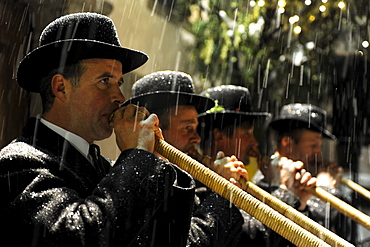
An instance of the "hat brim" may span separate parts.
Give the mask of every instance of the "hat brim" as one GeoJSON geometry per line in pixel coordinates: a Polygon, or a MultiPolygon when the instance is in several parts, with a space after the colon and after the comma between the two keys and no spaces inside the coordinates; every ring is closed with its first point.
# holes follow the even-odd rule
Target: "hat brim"
{"type": "Polygon", "coordinates": [[[97,41],[85,40],[62,40],[39,47],[27,54],[20,63],[17,72],[17,81],[20,86],[30,92],[40,92],[39,84],[41,79],[47,75],[54,69],[63,67],[66,65],[74,63],[84,59],[100,58],[105,59],[114,59],[120,61],[122,64],[122,73],[125,74],[143,65],[148,59],[148,57],[145,53],[131,49],[113,45],[97,41]]]}
{"type": "Polygon", "coordinates": [[[149,110],[147,111],[155,113],[158,110],[172,106],[179,105],[189,105],[194,106],[199,113],[205,112],[215,106],[215,104],[213,100],[207,97],[201,96],[194,94],[178,92],[154,92],[134,97],[126,101],[123,105],[134,104],[139,106],[143,106],[149,110]]]}
{"type": "Polygon", "coordinates": [[[324,137],[329,139],[336,140],[336,137],[327,130],[319,126],[314,123],[309,123],[305,121],[299,120],[301,119],[289,118],[290,119],[284,118],[278,118],[273,120],[269,123],[269,124],[271,128],[277,131],[282,132],[287,132],[295,129],[299,129],[302,128],[314,131],[322,134],[323,136],[324,137]]]}
{"type": "Polygon", "coordinates": [[[198,119],[200,123],[204,123],[206,126],[210,124],[214,126],[218,125],[217,126],[221,128],[225,127],[230,124],[234,124],[236,120],[240,124],[245,121],[267,121],[271,116],[271,114],[267,112],[241,112],[225,110],[226,111],[221,111],[209,113],[205,113],[198,115],[198,119]]]}

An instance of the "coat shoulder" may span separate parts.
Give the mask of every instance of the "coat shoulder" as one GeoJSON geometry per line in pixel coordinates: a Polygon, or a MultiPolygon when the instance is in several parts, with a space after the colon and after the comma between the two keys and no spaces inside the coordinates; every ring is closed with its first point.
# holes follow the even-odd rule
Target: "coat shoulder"
{"type": "Polygon", "coordinates": [[[0,150],[0,167],[17,164],[18,163],[14,161],[23,161],[18,164],[24,163],[22,162],[31,163],[45,164],[51,160],[51,156],[47,154],[39,149],[38,149],[27,143],[20,141],[15,140],[0,150]]]}

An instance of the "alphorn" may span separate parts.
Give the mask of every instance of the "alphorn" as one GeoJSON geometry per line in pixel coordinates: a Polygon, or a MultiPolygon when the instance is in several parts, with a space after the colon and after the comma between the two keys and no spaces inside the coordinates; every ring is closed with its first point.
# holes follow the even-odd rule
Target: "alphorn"
{"type": "Polygon", "coordinates": [[[370,200],[370,191],[369,191],[360,185],[351,180],[343,178],[341,179],[341,183],[345,185],[356,192],[360,194],[366,198],[370,200]]]}
{"type": "MultiPolygon", "coordinates": [[[[319,224],[313,220],[292,207],[259,187],[252,182],[246,181],[243,177],[239,181],[245,191],[249,193],[253,196],[269,206],[297,224],[303,228],[317,236],[332,246],[354,246],[328,229],[319,224]]],[[[209,166],[211,161],[211,157],[204,155],[200,154],[196,149],[189,150],[189,155],[199,160],[209,166]]],[[[258,157],[258,153],[252,153],[251,151],[251,155],[256,154],[258,157]]]]}
{"type": "MultiPolygon", "coordinates": [[[[370,191],[369,191],[360,185],[351,180],[343,178],[341,178],[340,182],[344,185],[358,193],[370,200],[370,191]]],[[[204,155],[200,154],[193,146],[189,151],[189,155],[199,160],[205,165],[209,167],[210,163],[212,162],[211,157],[204,155]]],[[[257,149],[253,149],[249,150],[251,158],[252,157],[260,158],[260,159],[263,163],[270,162],[271,159],[267,157],[263,157],[262,158],[257,149]]]]}
{"type": "MultiPolygon", "coordinates": [[[[330,204],[330,206],[334,208],[341,213],[355,221],[363,226],[369,230],[370,230],[370,217],[342,200],[323,189],[324,188],[318,187],[312,187],[308,189],[310,193],[318,198],[323,201],[330,204]]],[[[260,156],[262,161],[265,162],[268,160],[264,157],[260,156]]],[[[349,182],[348,182],[349,185],[354,185],[349,182]]],[[[257,153],[258,157],[259,153],[257,153]]]]}
{"type": "Polygon", "coordinates": [[[350,218],[363,226],[369,230],[370,230],[370,217],[352,206],[336,197],[325,190],[319,187],[313,187],[307,190],[312,194],[325,202],[329,203],[330,205],[331,206],[346,216],[350,218]]]}
{"type": "Polygon", "coordinates": [[[327,236],[326,231],[319,235],[321,238],[339,240],[329,244],[302,227],[261,201],[252,196],[245,191],[230,182],[216,173],[177,149],[161,139],[157,139],[155,145],[155,151],[173,163],[177,165],[182,169],[186,171],[196,179],[237,206],[245,211],[282,236],[297,246],[354,246],[341,239],[340,242],[338,237],[331,237],[327,236]]]}

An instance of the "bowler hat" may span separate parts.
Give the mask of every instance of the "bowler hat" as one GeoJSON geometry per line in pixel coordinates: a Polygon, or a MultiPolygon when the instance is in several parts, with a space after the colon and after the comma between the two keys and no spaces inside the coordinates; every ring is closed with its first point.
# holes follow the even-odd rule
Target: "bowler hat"
{"type": "Polygon", "coordinates": [[[121,47],[117,32],[113,22],[109,17],[95,13],[76,13],[63,16],[50,23],[43,31],[40,36],[39,43],[39,47],[27,54],[20,63],[17,73],[17,80],[20,86],[30,92],[40,92],[40,82],[42,78],[49,74],[52,70],[58,69],[60,74],[66,65],[72,64],[84,59],[100,58],[107,59],[114,59],[122,62],[122,73],[126,73],[139,67],[147,61],[148,57],[145,53],[127,48],[121,47]]]}
{"type": "Polygon", "coordinates": [[[323,137],[329,138],[334,140],[337,138],[326,129],[326,111],[316,106],[309,104],[294,103],[283,106],[280,112],[280,115],[274,119],[270,123],[270,127],[275,130],[281,132],[285,132],[297,129],[303,128],[311,130],[320,133],[322,133],[323,137]]]}
{"type": "Polygon", "coordinates": [[[270,117],[270,113],[266,112],[257,112],[253,110],[252,101],[251,96],[248,89],[244,87],[240,86],[230,85],[223,85],[211,88],[210,88],[199,94],[211,98],[216,102],[217,106],[210,110],[206,112],[199,115],[198,119],[202,126],[204,127],[212,125],[214,129],[214,127],[221,128],[234,123],[240,124],[244,121],[248,120],[252,121],[256,119],[262,119],[264,120],[270,117]]]}
{"type": "Polygon", "coordinates": [[[130,103],[141,106],[145,106],[149,111],[154,113],[158,110],[177,105],[193,105],[199,113],[200,113],[212,108],[215,104],[213,100],[204,96],[200,96],[194,93],[194,85],[191,76],[183,72],[166,70],[167,71],[157,71],[145,76],[134,83],[132,90],[132,98],[126,101],[123,105],[126,105],[130,103]]]}

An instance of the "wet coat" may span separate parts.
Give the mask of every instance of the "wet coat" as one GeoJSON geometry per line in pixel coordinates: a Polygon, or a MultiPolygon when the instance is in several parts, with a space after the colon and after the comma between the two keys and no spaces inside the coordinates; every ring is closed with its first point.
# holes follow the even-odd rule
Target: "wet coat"
{"type": "Polygon", "coordinates": [[[84,156],[77,151],[70,143],[37,121],[33,120],[25,127],[24,134],[0,151],[0,190],[2,198],[0,204],[0,229],[2,246],[142,246],[184,246],[188,236],[191,212],[194,199],[194,181],[191,176],[179,169],[174,165],[166,162],[151,153],[138,149],[124,150],[111,168],[108,161],[104,162],[108,174],[98,174],[84,156]]]}
{"type": "Polygon", "coordinates": [[[189,234],[188,247],[232,247],[237,245],[242,230],[243,218],[241,213],[237,207],[229,201],[208,188],[198,181],[197,180],[196,197],[194,205],[194,212],[191,221],[191,229],[189,234]]]}

